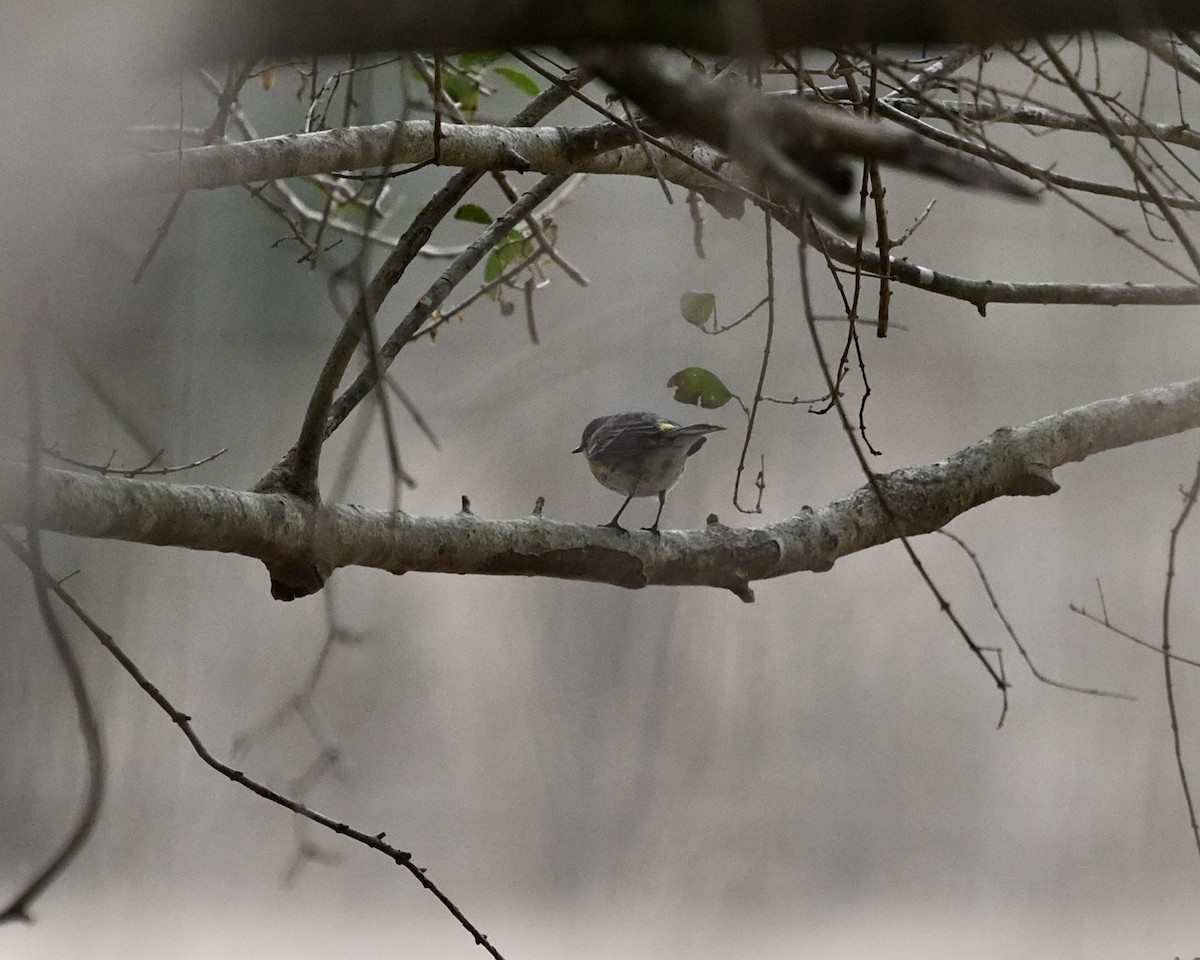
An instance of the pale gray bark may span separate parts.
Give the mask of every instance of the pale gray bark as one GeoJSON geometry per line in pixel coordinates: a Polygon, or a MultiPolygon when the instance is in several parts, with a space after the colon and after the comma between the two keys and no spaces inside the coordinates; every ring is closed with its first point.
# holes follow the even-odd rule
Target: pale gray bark
{"type": "MultiPolygon", "coordinates": [[[[367,566],[399,574],[408,571],[554,577],[636,588],[648,585],[705,585],[727,588],[748,602],[754,598],[749,583],[802,571],[824,571],[843,556],[897,539],[937,530],[960,514],[1000,496],[1047,496],[1058,489],[1052,470],[1100,452],[1200,427],[1200,378],[1083,405],[1016,428],[1005,428],[935,464],[901,469],[877,478],[887,508],[869,485],[825,506],[803,509],[783,521],[758,527],[732,528],[712,519],[704,530],[623,535],[610,529],[534,516],[489,521],[464,511],[450,517],[416,517],[344,504],[307,505],[290,496],[45,470],[40,482],[39,522],[43,529],[72,535],[241,554],[276,565],[367,566]]],[[[20,524],[25,516],[23,467],[9,463],[0,470],[0,521],[20,524]]]]}

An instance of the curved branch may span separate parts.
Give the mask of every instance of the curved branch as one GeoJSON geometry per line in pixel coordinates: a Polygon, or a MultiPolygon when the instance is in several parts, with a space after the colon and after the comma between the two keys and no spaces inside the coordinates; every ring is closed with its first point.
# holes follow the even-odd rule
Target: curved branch
{"type": "MultiPolygon", "coordinates": [[[[932,269],[892,255],[887,262],[886,274],[890,280],[973,304],[983,317],[989,303],[1026,303],[1044,305],[1090,305],[1109,306],[1136,305],[1179,306],[1200,303],[1200,284],[1085,283],[1005,281],[961,276],[932,269]]],[[[883,273],[878,251],[867,248],[860,249],[819,224],[788,214],[780,214],[779,219],[793,234],[812,244],[836,262],[861,268],[872,273],[883,273]]]]}
{"type": "MultiPolygon", "coordinates": [[[[532,516],[505,520],[483,520],[466,511],[449,517],[416,517],[348,505],[311,505],[282,493],[258,494],[208,486],[188,486],[45,470],[37,513],[40,528],[74,535],[236,553],[280,566],[297,557],[319,556],[331,567],[361,565],[399,573],[411,571],[557,577],[636,588],[648,585],[706,585],[727,588],[749,603],[753,598],[750,582],[802,571],[825,571],[840,557],[897,539],[937,530],[963,512],[1001,496],[1039,496],[1057,491],[1053,468],[1108,450],[1200,427],[1200,382],[1199,378],[1087,404],[1016,428],[1004,428],[944,460],[879,476],[888,509],[868,486],[842,499],[762,527],[729,528],[712,517],[705,530],[665,532],[658,538],[532,516]]],[[[0,521],[24,523],[20,464],[0,467],[0,521]]]]}

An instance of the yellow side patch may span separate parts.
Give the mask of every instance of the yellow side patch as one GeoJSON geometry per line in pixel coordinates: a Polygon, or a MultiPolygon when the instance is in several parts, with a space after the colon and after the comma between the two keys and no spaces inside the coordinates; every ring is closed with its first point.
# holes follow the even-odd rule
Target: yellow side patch
{"type": "Polygon", "coordinates": [[[657,422],[660,429],[665,432],[681,428],[680,425],[669,421],[661,420],[657,422]]]}

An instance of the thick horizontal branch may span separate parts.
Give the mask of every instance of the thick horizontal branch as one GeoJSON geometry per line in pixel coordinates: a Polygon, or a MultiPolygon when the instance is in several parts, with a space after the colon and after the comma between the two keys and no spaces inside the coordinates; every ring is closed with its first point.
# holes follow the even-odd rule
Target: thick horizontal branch
{"type": "MultiPolygon", "coordinates": [[[[835,165],[843,155],[868,157],[952,181],[1028,197],[1031,191],[1014,179],[1005,179],[987,166],[894,125],[866,121],[835,108],[807,106],[796,99],[763,96],[752,90],[735,90],[691,76],[673,86],[663,81],[663,91],[686,89],[687,119],[708,118],[704,123],[682,123],[683,128],[723,151],[730,146],[732,124],[747,126],[745,141],[780,140],[772,148],[776,166],[798,171],[793,158],[802,154],[819,170],[835,165]]],[[[128,161],[116,179],[116,185],[128,191],[174,193],[341,172],[376,169],[427,162],[435,157],[434,124],[430,120],[389,122],[156,153],[128,161]]],[[[544,173],[591,173],[648,177],[661,176],[688,189],[711,189],[720,183],[704,171],[715,170],[743,186],[757,189],[766,161],[739,148],[731,159],[688,136],[676,146],[683,158],[637,142],[631,129],[611,122],[580,128],[553,126],[536,128],[442,123],[436,158],[442,166],[544,173]]],[[[690,67],[667,59],[666,64],[691,72],[690,67]]],[[[655,85],[643,77],[646,98],[655,85]]],[[[668,109],[667,127],[679,119],[668,109]]],[[[651,66],[662,66],[647,53],[651,66]]]]}
{"type": "MultiPolygon", "coordinates": [[[[434,157],[433,121],[418,120],[390,122],[157,153],[128,162],[117,180],[124,189],[142,192],[174,192],[230,186],[297,177],[422,163],[434,157]]],[[[654,177],[656,173],[641,146],[630,146],[634,134],[614,123],[574,129],[556,126],[532,128],[442,123],[439,160],[443,166],[545,173],[580,172],[654,177]]],[[[698,169],[651,147],[663,176],[685,187],[711,188],[716,182],[698,169]]],[[[709,147],[681,148],[703,167],[720,167],[728,162],[709,147]]]]}
{"type": "MultiPolygon", "coordinates": [[[[553,577],[636,587],[650,585],[706,585],[727,588],[749,602],[751,582],[796,572],[827,570],[841,557],[897,538],[935,531],[965,511],[1001,496],[1048,495],[1058,489],[1052,470],[1100,452],[1200,427],[1200,382],[1199,378],[1081,406],[1017,428],[1004,428],[942,461],[878,476],[887,508],[868,485],[821,508],[806,507],[786,520],[754,528],[730,528],[712,518],[704,530],[623,535],[610,529],[535,517],[490,521],[466,512],[446,517],[416,517],[343,504],[312,507],[282,494],[257,494],[209,486],[190,486],[45,470],[40,485],[39,522],[44,529],[71,535],[242,554],[278,568],[315,563],[332,568],[359,565],[400,573],[412,571],[553,577]]],[[[26,522],[24,468],[9,464],[0,469],[0,521],[15,524],[26,522]]]]}

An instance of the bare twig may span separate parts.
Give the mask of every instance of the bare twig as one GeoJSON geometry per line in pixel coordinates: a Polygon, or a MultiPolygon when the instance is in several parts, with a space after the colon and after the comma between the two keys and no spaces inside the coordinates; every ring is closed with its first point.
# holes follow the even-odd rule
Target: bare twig
{"type": "Polygon", "coordinates": [[[428,876],[426,870],[413,862],[411,854],[384,841],[385,833],[369,834],[348,824],[321,813],[294,799],[270,788],[216,758],[196,733],[191,717],[178,709],[121,648],[110,634],[103,630],[65,589],[39,567],[29,552],[0,529],[0,538],[31,571],[44,589],[55,594],[75,615],[138,685],[167,715],[180,730],[201,760],[212,769],[255,794],[317,824],[381,853],[406,870],[448,910],[481,947],[498,960],[504,959],[487,938],[428,876]]]}
{"type": "Polygon", "coordinates": [[[761,513],[762,494],[765,487],[764,471],[760,469],[756,482],[759,492],[758,500],[753,508],[743,507],[739,501],[740,485],[760,403],[764,396],[764,386],[769,364],[775,329],[775,287],[772,218],[770,211],[764,211],[764,224],[766,277],[766,291],[767,321],[759,373],[754,395],[751,401],[741,452],[735,474],[735,482],[733,494],[733,504],[738,511],[744,513],[761,513]]]}
{"type": "MultiPolygon", "coordinates": [[[[847,438],[871,489],[890,524],[898,524],[899,517],[892,507],[880,479],[871,469],[841,400],[834,374],[830,368],[816,326],[807,271],[806,244],[801,241],[798,245],[800,283],[804,312],[814,350],[847,438]]],[[[972,653],[976,656],[1000,691],[1002,700],[998,727],[1002,726],[1008,710],[1008,684],[1003,675],[1002,662],[995,666],[984,656],[985,652],[975,641],[957,616],[915,552],[908,536],[898,531],[897,536],[919,575],[972,653]]]]}
{"type": "Polygon", "coordinates": [[[1172,660],[1168,655],[1170,648],[1170,622],[1172,591],[1174,582],[1177,545],[1180,532],[1190,515],[1200,493],[1200,462],[1198,462],[1195,476],[1191,485],[1184,493],[1185,502],[1178,518],[1170,532],[1167,569],[1165,579],[1161,619],[1163,661],[1165,692],[1178,774],[1187,808],[1190,825],[1198,852],[1200,854],[1200,828],[1182,754],[1182,742],[1172,670],[1172,660]]]}
{"type": "Polygon", "coordinates": [[[24,548],[1,527],[0,540],[29,568],[39,612],[69,685],[87,758],[87,776],[82,807],[64,842],[56,854],[25,883],[7,905],[0,909],[0,923],[31,920],[29,908],[81,851],[98,821],[106,790],[106,770],[105,751],[98,720],[81,667],[50,601],[49,591],[63,589],[46,571],[41,544],[42,525],[38,507],[43,476],[41,461],[41,402],[36,351],[29,350],[26,357],[26,372],[29,379],[29,426],[26,447],[28,462],[25,479],[28,499],[25,520],[27,539],[24,548]]]}
{"type": "Polygon", "coordinates": [[[1083,687],[1054,679],[1044,674],[1039,670],[1005,614],[994,591],[978,556],[964,540],[947,530],[939,530],[938,533],[949,538],[965,552],[974,566],[994,611],[1035,678],[1045,684],[1076,693],[1134,701],[1136,697],[1123,693],[1083,687]]]}
{"type": "Polygon", "coordinates": [[[112,475],[128,477],[162,476],[191,470],[211,462],[225,454],[229,448],[223,448],[203,458],[184,464],[160,467],[153,466],[163,456],[163,451],[159,450],[142,466],[127,468],[114,467],[111,463],[103,464],[94,464],[68,457],[56,448],[43,448],[41,453],[55,460],[80,468],[96,472],[102,475],[112,475]]]}

